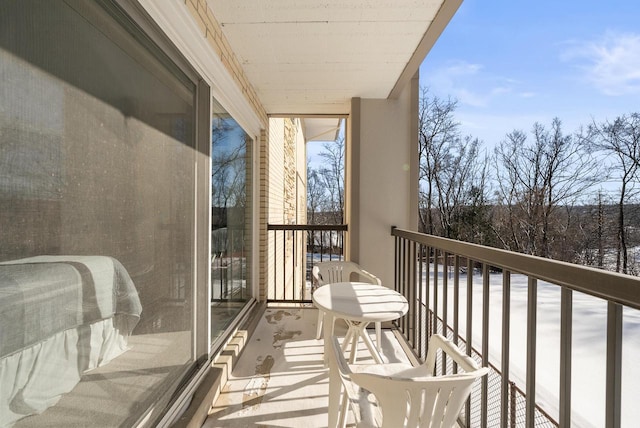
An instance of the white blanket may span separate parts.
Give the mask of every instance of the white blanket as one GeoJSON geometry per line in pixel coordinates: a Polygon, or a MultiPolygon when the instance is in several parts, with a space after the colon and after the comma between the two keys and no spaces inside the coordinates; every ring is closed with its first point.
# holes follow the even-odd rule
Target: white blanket
{"type": "Polygon", "coordinates": [[[127,350],[127,340],[139,318],[142,308],[134,285],[126,270],[116,259],[100,256],[41,256],[0,263],[0,427],[9,426],[22,417],[39,413],[58,402],[62,394],[72,391],[84,372],[104,365],[127,350]]]}

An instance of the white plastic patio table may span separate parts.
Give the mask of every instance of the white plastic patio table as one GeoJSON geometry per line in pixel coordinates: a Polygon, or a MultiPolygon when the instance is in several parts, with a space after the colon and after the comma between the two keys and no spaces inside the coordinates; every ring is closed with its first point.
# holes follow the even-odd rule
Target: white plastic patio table
{"type": "Polygon", "coordinates": [[[312,300],[319,309],[325,312],[325,319],[323,329],[325,348],[325,363],[327,362],[328,348],[328,342],[333,334],[334,318],[344,319],[348,325],[348,330],[342,345],[342,350],[346,350],[347,345],[351,342],[350,364],[357,360],[357,344],[361,337],[377,364],[383,362],[381,356],[366,331],[367,325],[373,322],[383,322],[396,320],[408,312],[408,302],[401,294],[384,286],[357,282],[342,282],[324,285],[320,287],[313,293],[312,300]]]}

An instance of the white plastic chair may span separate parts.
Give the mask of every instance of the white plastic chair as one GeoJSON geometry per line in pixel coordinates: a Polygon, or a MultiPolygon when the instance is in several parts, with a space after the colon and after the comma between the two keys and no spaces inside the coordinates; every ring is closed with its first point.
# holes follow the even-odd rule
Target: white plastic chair
{"type": "MultiPolygon", "coordinates": [[[[355,281],[381,285],[381,280],[377,277],[361,268],[358,264],[348,261],[330,261],[326,262],[321,262],[315,265],[312,269],[312,274],[319,286],[333,283],[355,281]]],[[[316,339],[320,339],[322,335],[325,313],[319,309],[318,313],[317,330],[316,339]]],[[[381,352],[381,323],[375,322],[376,342],[376,346],[379,352],[381,352]]]]}
{"type": "Polygon", "coordinates": [[[415,428],[419,427],[440,428],[450,428],[454,426],[463,406],[471,391],[474,381],[487,374],[489,369],[485,367],[479,367],[473,359],[463,354],[455,344],[441,335],[433,335],[430,340],[426,363],[417,367],[402,363],[371,365],[347,365],[336,337],[331,338],[329,361],[330,372],[329,391],[329,428],[344,427],[346,423],[348,407],[351,406],[358,427],[371,426],[386,428],[415,428]],[[459,373],[441,376],[433,376],[438,349],[442,350],[458,364],[459,373]],[[373,394],[380,408],[363,395],[361,388],[373,394]]]}

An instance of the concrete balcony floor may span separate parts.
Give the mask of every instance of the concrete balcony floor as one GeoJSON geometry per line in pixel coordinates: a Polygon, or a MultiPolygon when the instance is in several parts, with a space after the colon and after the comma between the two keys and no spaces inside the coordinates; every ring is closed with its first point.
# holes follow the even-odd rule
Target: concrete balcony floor
{"type": "MultiPolygon", "coordinates": [[[[244,349],[227,383],[222,389],[203,427],[207,428],[222,427],[293,427],[298,428],[327,427],[328,417],[328,369],[324,367],[323,350],[323,340],[315,340],[317,316],[317,310],[313,308],[294,308],[268,307],[244,349]]],[[[392,330],[383,328],[382,351],[384,362],[409,362],[408,357],[392,330]]],[[[374,363],[362,341],[358,349],[358,363],[374,363]]],[[[336,321],[336,335],[344,337],[346,326],[343,321],[336,321]]],[[[375,342],[375,334],[372,325],[368,332],[375,342]]]]}

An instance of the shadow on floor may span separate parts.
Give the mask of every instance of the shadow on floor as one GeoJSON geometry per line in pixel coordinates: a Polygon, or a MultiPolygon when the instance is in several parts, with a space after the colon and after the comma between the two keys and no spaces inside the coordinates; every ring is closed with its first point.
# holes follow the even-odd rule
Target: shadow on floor
{"type": "MultiPolygon", "coordinates": [[[[244,350],[228,382],[223,388],[203,428],[226,427],[327,427],[328,385],[328,370],[324,367],[323,340],[315,340],[317,310],[312,308],[268,308],[244,350]]],[[[407,358],[391,330],[383,330],[382,347],[385,360],[389,362],[408,362],[407,358]]],[[[373,363],[364,344],[360,343],[358,350],[358,362],[373,363]]],[[[343,336],[346,332],[346,325],[339,321],[336,325],[336,335],[343,336]]],[[[369,332],[373,339],[375,335],[372,328],[369,332]]]]}

